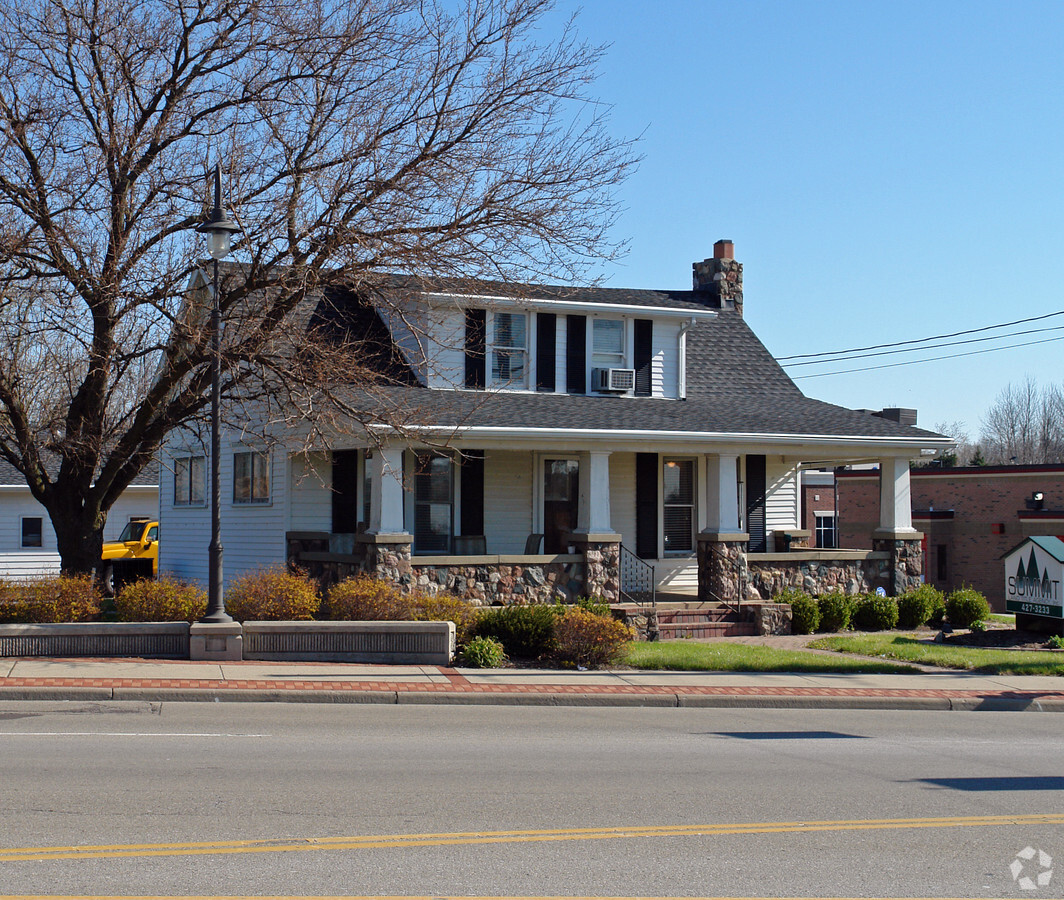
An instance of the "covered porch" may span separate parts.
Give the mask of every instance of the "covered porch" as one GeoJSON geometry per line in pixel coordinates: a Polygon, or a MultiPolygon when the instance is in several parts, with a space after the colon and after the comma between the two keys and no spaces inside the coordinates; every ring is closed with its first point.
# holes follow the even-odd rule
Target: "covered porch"
{"type": "Polygon", "coordinates": [[[899,594],[921,576],[920,535],[912,527],[909,508],[908,456],[881,458],[881,520],[874,551],[812,551],[802,545],[808,536],[799,530],[797,458],[786,454],[710,452],[693,445],[651,449],[641,445],[589,449],[571,444],[522,448],[483,441],[478,445],[442,449],[389,445],[291,456],[286,558],[327,582],[358,572],[370,572],[405,586],[447,591],[485,603],[541,602],[595,595],[615,603],[636,597],[681,596],[704,603],[767,600],[783,588],[869,590],[880,586],[899,594]]]}

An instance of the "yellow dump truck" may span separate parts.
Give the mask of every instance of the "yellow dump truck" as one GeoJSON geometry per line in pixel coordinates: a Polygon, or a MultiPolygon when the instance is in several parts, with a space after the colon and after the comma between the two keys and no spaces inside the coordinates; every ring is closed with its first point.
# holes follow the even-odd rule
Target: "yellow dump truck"
{"type": "Polygon", "coordinates": [[[159,525],[157,521],[145,519],[130,521],[123,530],[117,541],[103,543],[100,581],[106,593],[113,593],[117,585],[140,578],[156,576],[158,567],[158,537],[159,525]]]}

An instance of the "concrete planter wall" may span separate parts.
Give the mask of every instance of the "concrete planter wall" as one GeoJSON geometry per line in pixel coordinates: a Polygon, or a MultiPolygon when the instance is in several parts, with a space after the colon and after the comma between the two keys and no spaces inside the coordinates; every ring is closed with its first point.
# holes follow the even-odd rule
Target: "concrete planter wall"
{"type": "Polygon", "coordinates": [[[81,656],[189,659],[189,624],[184,622],[148,623],[109,623],[18,624],[0,624],[0,657],[76,657],[81,656]]]}
{"type": "Polygon", "coordinates": [[[243,626],[243,658],[253,660],[293,661],[297,660],[439,665],[449,665],[455,653],[455,627],[453,622],[338,622],[292,621],[286,622],[245,622],[243,626]]]}
{"type": "MultiPolygon", "coordinates": [[[[249,622],[225,626],[228,631],[242,632],[242,659],[284,661],[332,661],[395,664],[449,665],[455,653],[455,625],[451,622],[297,622],[249,622]]],[[[0,624],[0,657],[121,657],[190,659],[190,627],[188,623],[106,623],[20,624],[0,624]]],[[[201,654],[195,658],[240,659],[239,648],[236,655],[205,656],[201,654]]]]}

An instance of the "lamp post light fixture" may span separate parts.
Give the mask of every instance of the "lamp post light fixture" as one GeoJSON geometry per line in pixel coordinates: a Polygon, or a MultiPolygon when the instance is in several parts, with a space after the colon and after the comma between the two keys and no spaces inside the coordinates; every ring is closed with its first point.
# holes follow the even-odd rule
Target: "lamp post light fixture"
{"type": "Polygon", "coordinates": [[[222,583],[223,546],[221,540],[220,511],[221,498],[220,479],[220,462],[221,448],[220,425],[221,371],[219,277],[219,260],[229,255],[231,234],[240,230],[236,224],[228,219],[221,205],[221,186],[220,165],[216,164],[214,171],[214,208],[208,221],[197,227],[197,231],[208,235],[208,249],[213,261],[213,289],[211,321],[211,536],[209,551],[208,606],[205,616],[199,621],[207,623],[228,623],[234,621],[225,611],[222,583]]]}

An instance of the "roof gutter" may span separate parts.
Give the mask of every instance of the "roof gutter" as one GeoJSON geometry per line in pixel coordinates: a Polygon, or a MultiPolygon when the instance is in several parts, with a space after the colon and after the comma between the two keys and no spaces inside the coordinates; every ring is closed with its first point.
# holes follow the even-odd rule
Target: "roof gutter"
{"type": "MultiPolygon", "coordinates": [[[[556,312],[575,312],[583,314],[609,314],[650,315],[673,318],[684,318],[693,322],[716,319],[719,314],[713,310],[686,309],[629,304],[568,300],[556,300],[531,296],[527,297],[516,297],[451,293],[427,292],[422,295],[431,301],[433,297],[448,301],[463,301],[463,306],[473,302],[494,307],[507,307],[527,309],[532,307],[549,309],[556,312]]],[[[433,305],[447,305],[441,302],[433,305]]]]}

